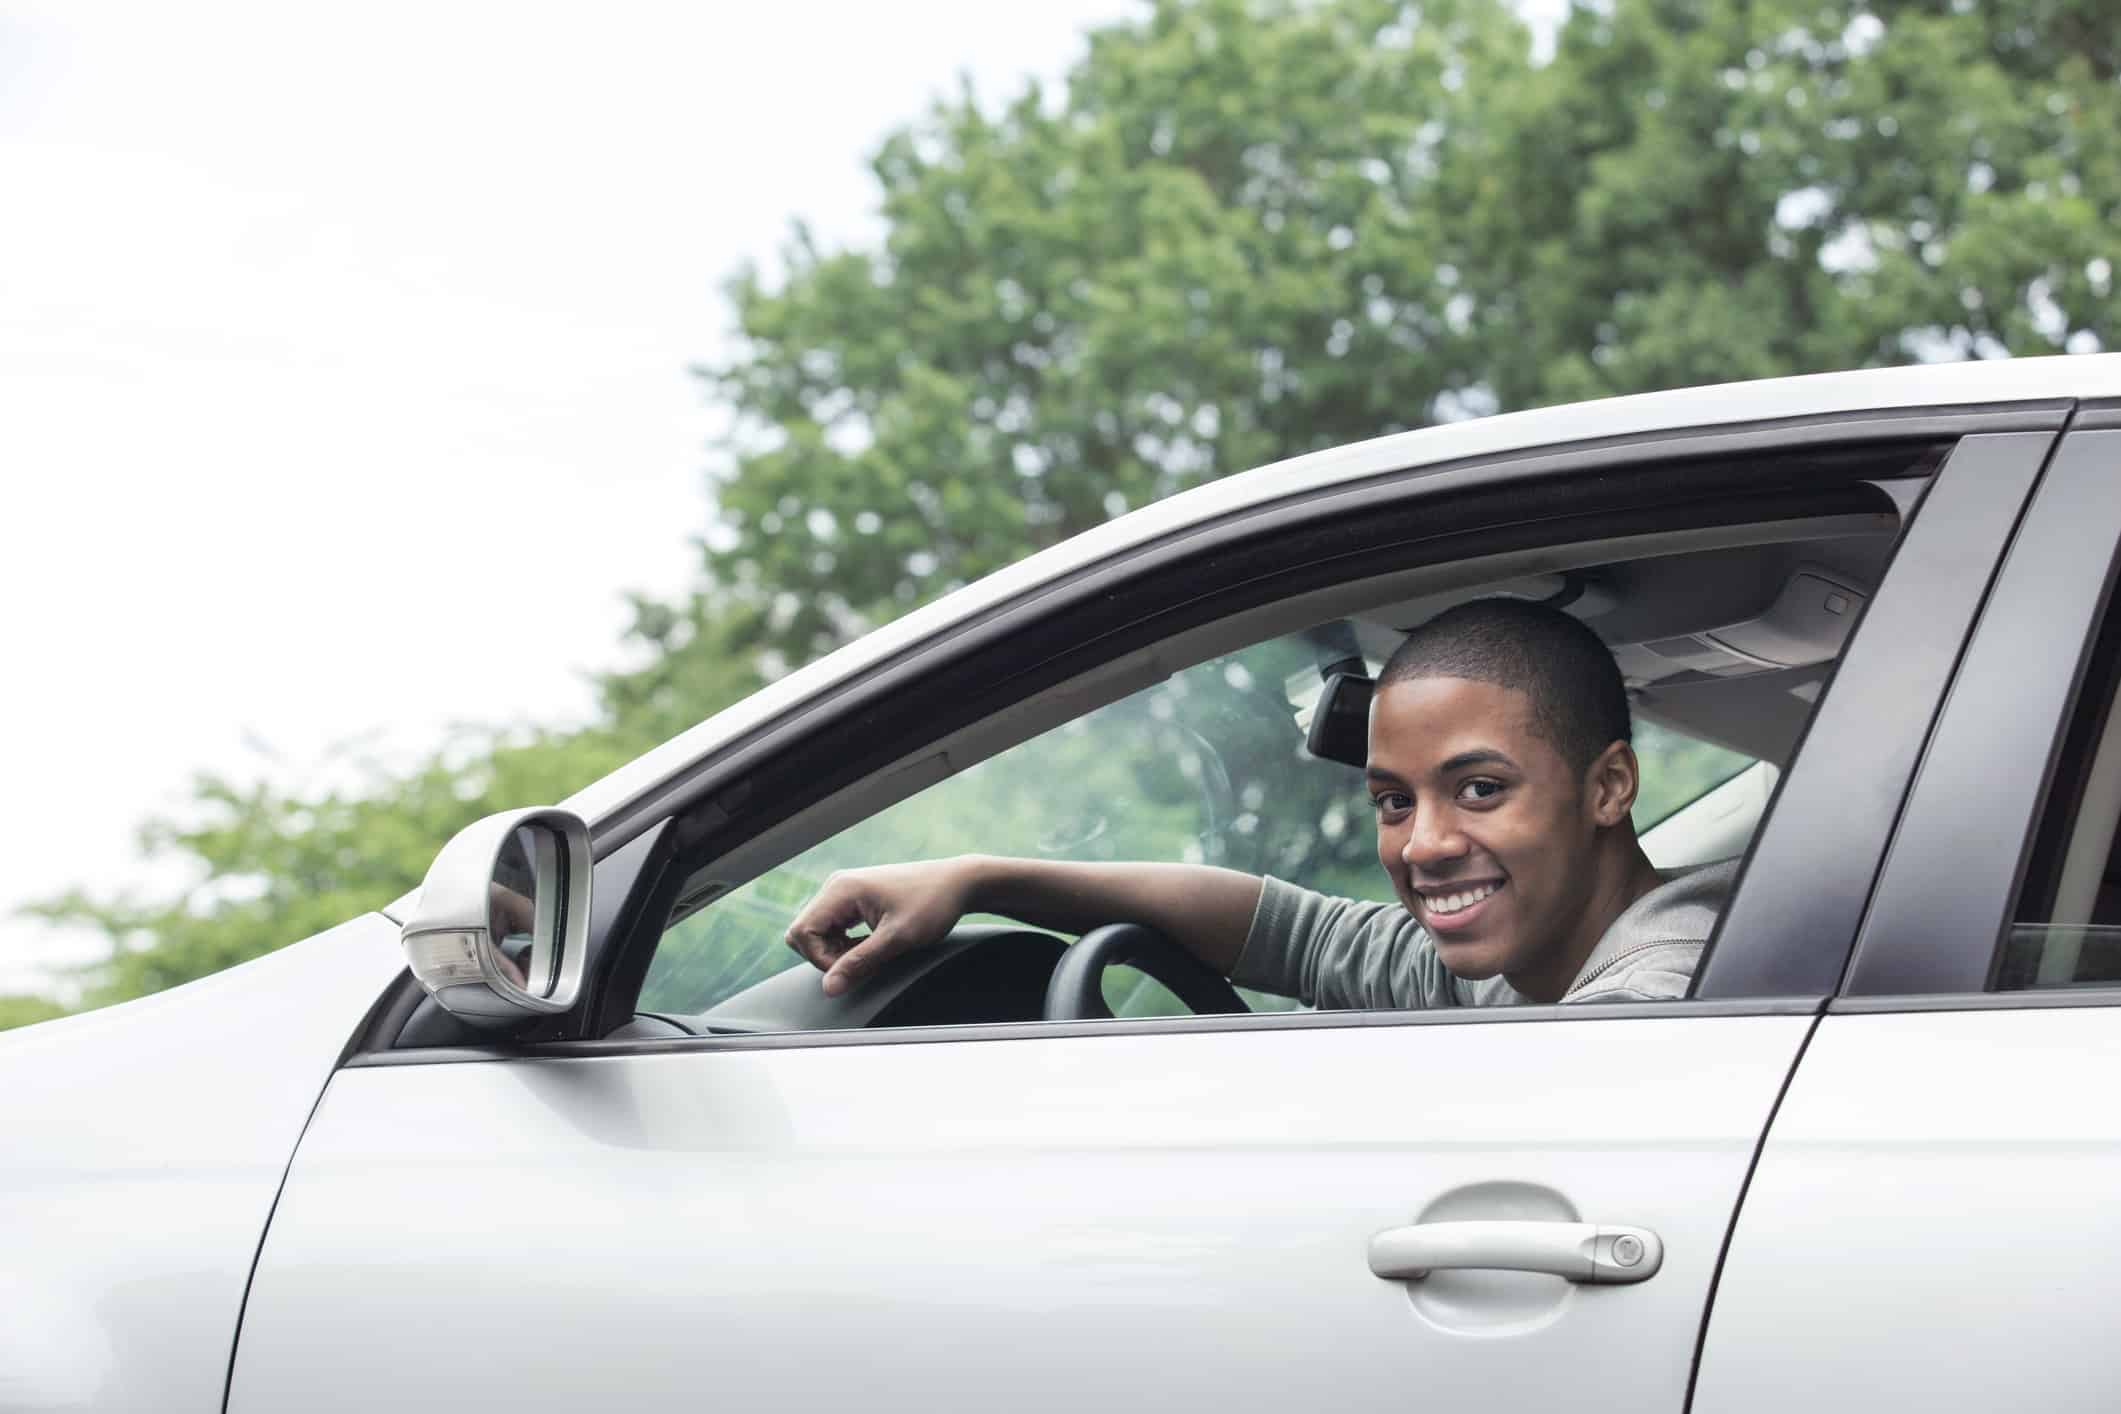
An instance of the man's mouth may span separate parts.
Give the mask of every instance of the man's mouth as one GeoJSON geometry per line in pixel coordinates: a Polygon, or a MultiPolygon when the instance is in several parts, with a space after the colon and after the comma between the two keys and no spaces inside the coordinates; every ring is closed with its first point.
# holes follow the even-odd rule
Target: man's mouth
{"type": "Polygon", "coordinates": [[[1425,920],[1441,926],[1452,926],[1462,922],[1469,922],[1485,902],[1505,886],[1506,880],[1490,880],[1480,882],[1433,888],[1428,887],[1416,888],[1425,920]]]}

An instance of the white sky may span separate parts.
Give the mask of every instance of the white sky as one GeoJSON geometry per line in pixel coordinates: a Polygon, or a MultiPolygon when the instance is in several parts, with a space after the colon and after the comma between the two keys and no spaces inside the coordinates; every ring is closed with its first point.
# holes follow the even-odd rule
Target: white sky
{"type": "Polygon", "coordinates": [[[1,712],[13,786],[0,827],[0,991],[22,990],[83,943],[7,913],[68,886],[153,888],[132,838],[148,815],[180,806],[201,769],[306,780],[334,742],[368,734],[403,751],[438,743],[450,722],[565,721],[588,708],[583,671],[614,662],[626,588],[670,592],[685,583],[705,520],[704,445],[718,423],[685,367],[717,353],[728,324],[719,282],[744,259],[769,259],[794,215],[843,240],[872,230],[866,152],[965,71],[992,97],[1066,68],[1087,25],[1134,12],[1124,0],[623,4],[0,3],[0,596],[1,712]],[[542,585],[536,619],[501,584],[534,572],[542,585]]]}

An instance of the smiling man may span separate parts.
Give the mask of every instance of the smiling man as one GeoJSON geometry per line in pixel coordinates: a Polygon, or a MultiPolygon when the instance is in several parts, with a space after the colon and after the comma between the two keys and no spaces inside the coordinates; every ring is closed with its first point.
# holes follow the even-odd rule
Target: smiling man
{"type": "Polygon", "coordinates": [[[788,928],[788,943],[823,971],[827,992],[845,991],[884,958],[943,937],[965,912],[995,912],[1066,932],[1131,920],[1157,929],[1241,985],[1298,998],[1324,1010],[1681,998],[1736,872],[1735,860],[1671,877],[1658,873],[1639,847],[1629,815],[1640,783],[1624,686],[1611,654],[1592,630],[1557,608],[1491,598],[1451,608],[1412,632],[1385,666],[1371,705],[1367,781],[1377,820],[1379,859],[1395,888],[1396,905],[1328,897],[1278,880],[1197,865],[1085,864],[977,856],[852,871],[832,876],[788,928]]]}
{"type": "Polygon", "coordinates": [[[1416,1007],[1542,1001],[1666,999],[1684,995],[1737,866],[1728,862],[1667,879],[1652,866],[1636,840],[1630,814],[1640,781],[1624,685],[1610,652],[1591,630],[1559,609],[1495,598],[1451,608],[1411,633],[1382,671],[1372,705],[1367,778],[1377,821],[1380,862],[1393,883],[1399,907],[1332,899],[1268,878],[1233,975],[1240,983],[1303,997],[1321,1006],[1416,1007]]]}

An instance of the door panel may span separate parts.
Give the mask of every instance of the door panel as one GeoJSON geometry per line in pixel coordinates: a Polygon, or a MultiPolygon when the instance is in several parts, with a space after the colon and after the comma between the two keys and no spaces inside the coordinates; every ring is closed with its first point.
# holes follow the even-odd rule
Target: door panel
{"type": "Polygon", "coordinates": [[[2121,1307],[2121,1202],[2121,1107],[2112,1103],[2110,1077],[2121,1073],[2121,1010],[2045,1008],[1824,1017],[1778,1114],[1736,1227],[1705,1342],[1694,1414],[1884,1407],[1940,1411],[2113,1410],[2121,1381],[2121,1347],[2113,1340],[2114,1312],[2121,1307]]]}
{"type": "Polygon", "coordinates": [[[1526,1008],[1507,1019],[1440,1018],[1316,1028],[719,1050],[677,1049],[595,1058],[362,1066],[338,1074],[303,1142],[259,1263],[236,1363],[231,1410],[370,1409],[388,1403],[570,1410],[623,1400],[631,1411],[724,1408],[1163,1408],[1175,1393],[1204,1408],[1285,1410],[1329,1390],[1336,1408],[1572,1407],[1591,1378],[1612,1408],[1680,1410],[1709,1281],[1750,1156],[1811,1017],[1710,1015],[1678,1002],[1654,1018],[1526,1008]],[[1581,1286],[1535,1273],[1437,1273],[1417,1287],[1372,1276],[1366,1257],[1372,1235],[1425,1218],[1574,1220],[1648,1228],[1663,1240],[1663,1268],[1639,1285],[1581,1286]]]}
{"type": "Polygon", "coordinates": [[[2112,1095],[2121,1060],[2121,995],[2100,989],[1989,993],[1998,947],[2014,920],[2040,929],[2045,912],[2023,912],[2028,856],[2051,804],[2067,828],[2085,763],[2060,752],[2121,556],[2121,431],[2072,431],[2047,467],[1956,676],[1858,940],[1846,990],[1822,1021],[1772,1126],[1734,1234],[1704,1346],[1696,1406],[1704,1414],[1809,1406],[1870,1407],[1875,1402],[1929,1411],[2113,1409],[2121,1382],[2121,1348],[2113,1339],[2113,1313],[2121,1304],[2121,1110],[2112,1095]]]}

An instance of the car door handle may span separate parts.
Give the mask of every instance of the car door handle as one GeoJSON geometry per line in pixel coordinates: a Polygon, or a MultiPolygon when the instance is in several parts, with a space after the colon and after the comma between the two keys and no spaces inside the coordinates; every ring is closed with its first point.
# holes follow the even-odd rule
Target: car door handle
{"type": "Polygon", "coordinates": [[[1486,1269],[1550,1273],[1578,1283],[1630,1283],[1646,1280],[1660,1268],[1663,1252],[1661,1239],[1647,1228],[1544,1221],[1458,1221],[1409,1225],[1380,1232],[1371,1239],[1368,1250],[1369,1267],[1380,1279],[1418,1281],[1437,1270],[1486,1269]]]}

